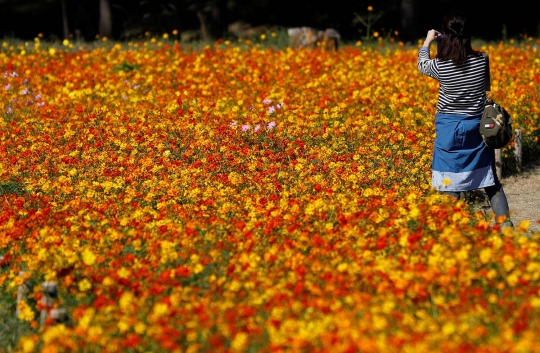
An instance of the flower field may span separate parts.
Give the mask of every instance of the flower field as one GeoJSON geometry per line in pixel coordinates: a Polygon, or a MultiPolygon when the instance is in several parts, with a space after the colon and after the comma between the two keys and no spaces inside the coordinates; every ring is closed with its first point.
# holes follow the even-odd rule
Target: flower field
{"type": "MultiPolygon", "coordinates": [[[[0,234],[2,304],[19,311],[18,326],[25,328],[11,351],[24,352],[433,352],[540,352],[540,235],[529,232],[527,221],[505,231],[463,201],[455,202],[430,190],[430,174],[437,82],[420,74],[416,67],[417,48],[349,46],[335,52],[280,50],[251,45],[218,44],[194,51],[165,40],[116,44],[93,48],[20,48],[4,44],[0,56],[0,234]],[[40,321],[44,281],[58,284],[58,297],[52,306],[68,310],[67,322],[40,321]],[[26,280],[34,284],[27,298],[16,303],[18,289],[26,280]]],[[[537,146],[540,133],[540,58],[535,40],[520,44],[502,43],[483,47],[490,55],[493,97],[512,113],[515,127],[523,130],[525,156],[537,146]]],[[[512,149],[502,151],[511,166],[512,149]]]]}

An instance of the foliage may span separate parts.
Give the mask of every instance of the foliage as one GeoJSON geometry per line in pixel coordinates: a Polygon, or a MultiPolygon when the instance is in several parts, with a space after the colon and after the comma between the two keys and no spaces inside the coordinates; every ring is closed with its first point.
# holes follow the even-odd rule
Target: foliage
{"type": "MultiPolygon", "coordinates": [[[[326,351],[339,352],[382,351],[394,346],[396,351],[530,351],[539,344],[540,235],[529,231],[527,222],[503,231],[465,203],[431,192],[430,167],[437,83],[420,75],[416,68],[417,48],[386,40],[342,46],[337,51],[295,50],[277,45],[271,33],[251,39],[185,46],[170,34],[126,42],[5,43],[0,54],[2,66],[0,108],[7,118],[0,120],[0,179],[9,181],[0,201],[0,252],[4,257],[0,279],[2,308],[8,308],[1,329],[16,333],[3,342],[19,351],[143,351],[326,351]],[[53,306],[67,309],[70,319],[66,324],[38,323],[40,289],[35,286],[18,321],[10,319],[22,269],[37,283],[55,281],[60,293],[53,306]]],[[[492,97],[512,113],[515,125],[527,136],[539,136],[538,85],[529,84],[540,77],[538,53],[532,42],[485,44],[492,61],[492,97]]],[[[538,144],[537,137],[523,145],[526,152],[538,144]]]]}
{"type": "Polygon", "coordinates": [[[26,192],[26,188],[19,182],[15,180],[10,180],[12,181],[0,182],[0,196],[4,196],[8,194],[12,194],[16,195],[21,196],[26,192]]]}
{"type": "Polygon", "coordinates": [[[29,322],[24,322],[15,317],[15,306],[13,298],[10,296],[1,295],[0,298],[0,352],[11,352],[15,351],[20,338],[32,334],[34,330],[30,326],[29,322]]]}
{"type": "Polygon", "coordinates": [[[126,62],[123,62],[113,68],[114,71],[116,72],[121,71],[125,71],[127,72],[132,71],[138,69],[139,65],[136,65],[130,64],[126,62]]]}
{"type": "Polygon", "coordinates": [[[360,23],[364,28],[358,29],[360,34],[363,35],[363,40],[367,41],[373,39],[373,35],[372,30],[374,25],[380,18],[384,16],[384,12],[380,11],[376,13],[373,12],[374,10],[372,6],[369,6],[367,9],[368,11],[366,15],[362,15],[357,13],[354,13],[353,25],[358,26],[360,23]]]}

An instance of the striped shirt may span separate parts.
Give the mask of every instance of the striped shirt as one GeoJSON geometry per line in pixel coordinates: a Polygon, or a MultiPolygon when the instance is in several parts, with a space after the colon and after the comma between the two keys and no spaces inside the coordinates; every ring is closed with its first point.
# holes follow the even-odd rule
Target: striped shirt
{"type": "Polygon", "coordinates": [[[436,79],[439,83],[439,95],[436,108],[438,113],[447,114],[454,114],[477,115],[483,112],[487,99],[486,90],[490,91],[489,58],[486,54],[479,56],[469,56],[465,64],[457,66],[450,60],[442,61],[436,58],[430,59],[429,47],[421,47],[418,53],[418,68],[421,73],[436,79]]]}

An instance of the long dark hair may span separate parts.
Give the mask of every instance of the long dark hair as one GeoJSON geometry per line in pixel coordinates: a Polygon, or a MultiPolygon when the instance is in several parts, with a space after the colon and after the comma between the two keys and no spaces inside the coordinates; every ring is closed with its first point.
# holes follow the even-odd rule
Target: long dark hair
{"type": "Polygon", "coordinates": [[[460,65],[465,63],[469,55],[478,56],[482,53],[473,49],[471,43],[471,35],[470,26],[467,25],[467,19],[465,14],[461,12],[453,12],[445,15],[442,21],[441,31],[443,35],[441,39],[438,42],[438,48],[436,57],[440,60],[451,60],[455,65],[460,65]]]}

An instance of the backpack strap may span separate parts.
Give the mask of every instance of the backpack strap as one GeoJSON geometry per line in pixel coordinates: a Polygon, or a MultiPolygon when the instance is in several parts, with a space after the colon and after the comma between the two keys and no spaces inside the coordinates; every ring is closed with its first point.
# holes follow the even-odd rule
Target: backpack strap
{"type": "Polygon", "coordinates": [[[489,57],[487,53],[486,52],[482,52],[482,56],[484,56],[486,62],[485,75],[485,91],[491,91],[490,69],[489,61],[489,57]]]}

